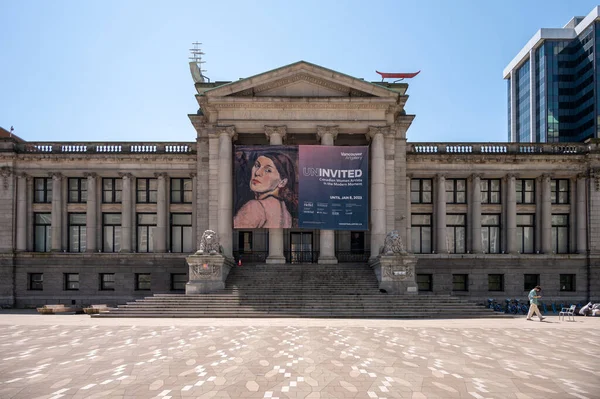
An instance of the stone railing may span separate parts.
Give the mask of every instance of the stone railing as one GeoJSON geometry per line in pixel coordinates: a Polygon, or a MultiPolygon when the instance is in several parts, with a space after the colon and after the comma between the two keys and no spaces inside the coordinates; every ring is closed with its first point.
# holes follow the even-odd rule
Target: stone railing
{"type": "Polygon", "coordinates": [[[434,154],[450,153],[453,154],[582,154],[591,150],[590,145],[583,143],[407,143],[407,153],[434,154]]]}
{"type": "Polygon", "coordinates": [[[59,143],[36,142],[28,142],[15,144],[15,151],[21,153],[36,153],[59,154],[85,153],[92,154],[108,153],[133,154],[163,154],[167,153],[180,154],[189,154],[196,153],[196,143],[192,142],[169,142],[153,143],[99,142],[76,143],[66,142],[59,143]]]}

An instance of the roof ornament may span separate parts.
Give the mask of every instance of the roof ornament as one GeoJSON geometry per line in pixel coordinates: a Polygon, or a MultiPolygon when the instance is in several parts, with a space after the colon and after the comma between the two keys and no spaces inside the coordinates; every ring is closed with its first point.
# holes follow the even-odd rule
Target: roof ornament
{"type": "Polygon", "coordinates": [[[207,81],[210,82],[210,78],[209,78],[202,73],[207,71],[201,68],[205,61],[202,61],[202,57],[205,53],[201,49],[200,47],[203,43],[195,42],[191,44],[193,44],[194,48],[190,49],[191,55],[189,64],[194,83],[203,83],[207,81]]]}
{"type": "Polygon", "coordinates": [[[395,79],[397,79],[391,83],[396,83],[405,79],[406,78],[412,78],[419,74],[420,70],[414,73],[388,73],[376,71],[382,78],[382,83],[386,78],[395,79]]]}

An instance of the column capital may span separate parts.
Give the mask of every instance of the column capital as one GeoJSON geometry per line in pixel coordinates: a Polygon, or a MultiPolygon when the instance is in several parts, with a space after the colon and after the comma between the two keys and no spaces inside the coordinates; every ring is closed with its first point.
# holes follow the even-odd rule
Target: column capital
{"type": "Polygon", "coordinates": [[[154,174],[155,178],[164,179],[166,179],[168,176],[169,175],[165,172],[155,172],[154,174]]]}
{"type": "Polygon", "coordinates": [[[579,180],[580,179],[585,179],[587,178],[587,174],[584,172],[580,172],[582,173],[579,173],[574,177],[579,180]]]}
{"type": "Polygon", "coordinates": [[[317,139],[321,142],[323,137],[327,134],[332,134],[333,138],[334,141],[337,137],[339,132],[339,128],[337,124],[333,126],[317,126],[317,139]]]}
{"type": "Polygon", "coordinates": [[[228,126],[215,126],[215,127],[214,131],[216,135],[220,137],[220,136],[225,135],[232,139],[233,139],[237,138],[237,134],[235,130],[235,126],[230,125],[228,126]]]}
{"type": "Polygon", "coordinates": [[[58,172],[49,172],[48,175],[50,177],[53,179],[57,180],[61,180],[65,177],[64,176],[62,173],[58,172]]]}
{"type": "Polygon", "coordinates": [[[385,125],[387,126],[369,126],[368,134],[367,132],[366,135],[367,140],[370,140],[374,138],[377,134],[381,134],[385,136],[389,134],[390,132],[390,126],[385,125]]]}
{"type": "Polygon", "coordinates": [[[407,179],[412,179],[414,176],[414,174],[412,173],[407,173],[406,175],[407,179]]]}
{"type": "Polygon", "coordinates": [[[94,179],[98,177],[97,173],[93,172],[85,172],[84,171],[83,176],[87,178],[90,178],[94,179]]]}
{"type": "Polygon", "coordinates": [[[120,172],[119,171],[118,176],[124,179],[132,179],[134,178],[133,174],[130,173],[120,172]]]}
{"type": "Polygon", "coordinates": [[[435,175],[434,179],[437,181],[444,180],[446,179],[446,175],[444,174],[439,173],[435,175]]]}
{"type": "Polygon", "coordinates": [[[539,179],[543,182],[550,182],[551,176],[551,175],[546,173],[539,176],[539,179]]]}
{"type": "Polygon", "coordinates": [[[286,125],[282,125],[274,126],[265,125],[264,128],[265,134],[269,140],[271,140],[271,136],[274,135],[280,135],[282,140],[286,137],[287,131],[287,127],[286,125]]]}
{"type": "Polygon", "coordinates": [[[477,179],[481,180],[483,176],[481,173],[474,173],[470,175],[469,175],[467,179],[469,182],[473,182],[476,178],[477,179]]]}
{"type": "Polygon", "coordinates": [[[191,172],[189,175],[190,178],[193,179],[197,176],[197,172],[191,172]]]}
{"type": "Polygon", "coordinates": [[[507,182],[511,180],[515,180],[519,178],[519,175],[515,173],[508,173],[503,176],[503,181],[507,182]]]}
{"type": "Polygon", "coordinates": [[[11,176],[13,172],[13,170],[11,167],[7,166],[4,166],[0,168],[0,176],[1,176],[5,178],[11,176]]]}
{"type": "Polygon", "coordinates": [[[31,177],[31,176],[24,172],[20,172],[15,175],[19,178],[28,179],[31,177]]]}

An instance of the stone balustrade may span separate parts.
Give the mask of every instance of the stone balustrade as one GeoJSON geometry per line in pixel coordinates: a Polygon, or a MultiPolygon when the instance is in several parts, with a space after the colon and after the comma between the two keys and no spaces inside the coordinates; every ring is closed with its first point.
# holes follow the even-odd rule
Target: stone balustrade
{"type": "Polygon", "coordinates": [[[407,143],[407,153],[434,154],[441,154],[445,153],[460,154],[581,154],[591,152],[595,152],[599,150],[598,146],[587,143],[407,143]]]}
{"type": "Polygon", "coordinates": [[[60,154],[79,153],[96,154],[101,153],[146,154],[162,154],[166,153],[177,154],[189,154],[196,153],[196,143],[192,142],[183,142],[139,143],[97,142],[75,143],[66,142],[60,143],[45,143],[28,142],[15,144],[14,150],[19,153],[53,153],[60,154]]]}

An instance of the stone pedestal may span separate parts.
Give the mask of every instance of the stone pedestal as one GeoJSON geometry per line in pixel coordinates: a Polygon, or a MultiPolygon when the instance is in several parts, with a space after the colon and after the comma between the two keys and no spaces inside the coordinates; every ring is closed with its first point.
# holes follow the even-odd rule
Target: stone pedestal
{"type": "Polygon", "coordinates": [[[202,254],[197,252],[196,254],[187,257],[186,260],[189,266],[189,280],[186,286],[186,295],[197,294],[205,294],[214,292],[225,288],[225,282],[230,270],[234,265],[233,259],[224,256],[220,254],[202,254]]]}
{"type": "Polygon", "coordinates": [[[418,294],[418,289],[415,278],[415,268],[417,261],[416,256],[405,253],[403,254],[393,253],[391,254],[383,254],[370,261],[370,265],[373,269],[379,282],[379,288],[385,290],[391,294],[418,294]]]}

